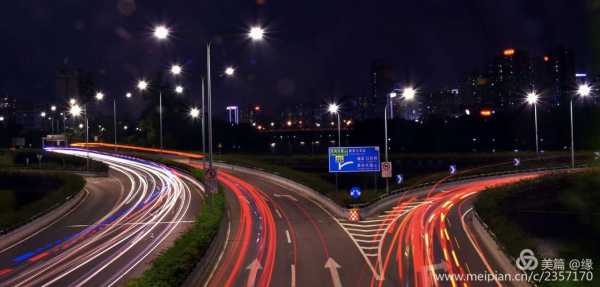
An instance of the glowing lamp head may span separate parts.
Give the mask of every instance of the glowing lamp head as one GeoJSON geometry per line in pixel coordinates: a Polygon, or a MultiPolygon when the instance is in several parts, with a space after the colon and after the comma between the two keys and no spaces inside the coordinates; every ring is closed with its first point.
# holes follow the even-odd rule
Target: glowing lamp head
{"type": "Polygon", "coordinates": [[[181,66],[177,64],[173,65],[172,65],[170,70],[171,74],[176,76],[181,74],[183,70],[181,66]]]}
{"type": "Polygon", "coordinates": [[[178,94],[182,94],[184,90],[183,86],[179,85],[175,87],[175,92],[178,94]]]}
{"type": "Polygon", "coordinates": [[[234,68],[230,66],[226,68],[225,71],[225,75],[229,76],[230,77],[234,75],[235,73],[235,68],[234,68]]]}
{"type": "Polygon", "coordinates": [[[75,105],[77,102],[75,98],[71,98],[69,101],[70,106],[71,105],[75,105]]]}
{"type": "Polygon", "coordinates": [[[539,95],[534,91],[530,92],[529,92],[526,97],[526,102],[531,105],[537,104],[539,100],[539,95]]]}
{"type": "Polygon", "coordinates": [[[75,104],[70,107],[69,113],[74,117],[79,117],[82,113],[82,109],[79,105],[75,104]]]}
{"type": "Polygon", "coordinates": [[[132,97],[132,93],[128,92],[127,92],[125,96],[127,97],[125,98],[131,98],[132,97]]]}
{"type": "Polygon", "coordinates": [[[46,112],[41,112],[40,115],[42,117],[46,117],[46,112]]]}
{"type": "Polygon", "coordinates": [[[337,114],[339,111],[339,105],[334,103],[333,103],[328,106],[328,112],[332,114],[337,114]]]}
{"type": "Polygon", "coordinates": [[[57,110],[57,107],[54,105],[51,106],[51,111],[53,111],[53,112],[57,110]]]}
{"type": "Polygon", "coordinates": [[[416,89],[415,89],[412,87],[407,87],[403,89],[402,95],[405,100],[410,101],[414,99],[416,95],[416,89]]]}
{"type": "Polygon", "coordinates": [[[137,86],[138,90],[143,91],[147,89],[148,87],[148,83],[144,80],[140,80],[139,82],[138,80],[137,86]]]}
{"type": "Polygon", "coordinates": [[[389,95],[390,98],[394,98],[398,96],[399,95],[395,92],[391,92],[389,95]]]}
{"type": "Polygon", "coordinates": [[[169,36],[170,32],[169,28],[163,25],[159,25],[154,28],[153,35],[156,39],[161,40],[166,40],[169,36]]]}
{"type": "Polygon", "coordinates": [[[577,94],[582,97],[586,97],[590,95],[592,90],[592,88],[587,84],[580,84],[577,90],[577,94]]]}
{"type": "Polygon", "coordinates": [[[200,110],[198,108],[194,107],[192,108],[191,108],[189,113],[190,117],[192,117],[194,119],[198,118],[200,115],[200,110]]]}
{"type": "Polygon", "coordinates": [[[96,100],[101,101],[104,99],[104,94],[101,92],[97,92],[95,96],[96,100]]]}
{"type": "Polygon", "coordinates": [[[253,28],[252,26],[248,33],[248,37],[252,40],[255,41],[259,41],[263,39],[264,37],[265,32],[263,28],[258,26],[254,26],[253,28]]]}

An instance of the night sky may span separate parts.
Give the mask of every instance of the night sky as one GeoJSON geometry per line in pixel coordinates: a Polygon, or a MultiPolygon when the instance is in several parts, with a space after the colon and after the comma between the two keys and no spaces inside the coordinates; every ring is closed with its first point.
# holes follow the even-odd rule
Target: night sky
{"type": "Polygon", "coordinates": [[[480,69],[497,53],[506,47],[523,48],[540,55],[559,44],[575,50],[578,70],[588,71],[591,56],[587,38],[589,34],[584,2],[570,0],[534,1],[513,0],[493,1],[436,0],[402,1],[306,1],[280,0],[239,1],[229,0],[199,1],[110,0],[98,1],[64,0],[42,1],[20,0],[3,3],[0,12],[0,31],[3,40],[0,45],[0,93],[20,99],[50,99],[55,93],[54,81],[57,69],[64,62],[94,73],[98,87],[108,95],[124,95],[141,76],[150,79],[161,69],[167,69],[172,62],[184,63],[186,95],[190,100],[199,98],[200,77],[205,71],[205,42],[213,36],[215,40],[213,64],[215,76],[214,94],[218,108],[226,104],[261,104],[272,111],[284,105],[299,102],[326,102],[330,99],[367,94],[369,89],[369,71],[373,60],[382,59],[395,67],[401,79],[427,89],[454,85],[468,72],[480,69]],[[265,43],[250,43],[245,37],[245,30],[252,24],[263,24],[269,32],[265,43]],[[168,43],[158,43],[152,37],[152,27],[160,22],[171,27],[174,34],[168,43]],[[218,76],[228,63],[238,68],[236,79],[231,80],[218,76]]]}

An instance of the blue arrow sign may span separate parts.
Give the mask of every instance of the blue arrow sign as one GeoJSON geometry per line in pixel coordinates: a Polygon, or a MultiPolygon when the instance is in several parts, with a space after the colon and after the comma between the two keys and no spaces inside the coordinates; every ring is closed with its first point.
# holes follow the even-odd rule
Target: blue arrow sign
{"type": "Polygon", "coordinates": [[[519,158],[514,158],[513,160],[513,164],[516,168],[517,167],[519,166],[521,162],[519,158]]]}
{"type": "Polygon", "coordinates": [[[457,169],[456,165],[450,165],[449,167],[449,171],[451,175],[452,175],[456,174],[457,170],[457,169]]]}
{"type": "Polygon", "coordinates": [[[329,172],[334,173],[368,172],[380,172],[380,160],[379,147],[329,147],[329,172]]]}
{"type": "Polygon", "coordinates": [[[402,184],[403,180],[403,175],[399,174],[397,174],[396,177],[396,182],[398,185],[402,184]]]}
{"type": "Polygon", "coordinates": [[[355,186],[350,189],[350,196],[354,199],[359,199],[362,193],[360,188],[355,186]]]}

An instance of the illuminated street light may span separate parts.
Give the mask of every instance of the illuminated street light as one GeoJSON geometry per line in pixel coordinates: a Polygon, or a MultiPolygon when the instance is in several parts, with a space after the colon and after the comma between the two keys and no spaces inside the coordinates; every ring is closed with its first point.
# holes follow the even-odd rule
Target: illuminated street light
{"type": "Polygon", "coordinates": [[[534,105],[538,103],[539,98],[538,93],[537,95],[535,91],[532,91],[528,93],[526,97],[526,102],[531,105],[534,105]]]}
{"type": "Polygon", "coordinates": [[[391,92],[389,95],[390,98],[394,98],[397,97],[397,93],[395,92],[391,92]]]}
{"type": "Polygon", "coordinates": [[[75,104],[70,107],[69,113],[74,117],[79,117],[82,113],[83,110],[82,109],[79,105],[75,104]]]}
{"type": "Polygon", "coordinates": [[[5,120],[4,116],[0,116],[0,122],[3,122],[5,120]]]}
{"type": "Polygon", "coordinates": [[[338,105],[334,103],[330,104],[329,104],[328,108],[328,112],[332,114],[337,114],[339,110],[339,105],[338,105]]]}
{"type": "Polygon", "coordinates": [[[126,93],[126,98],[131,98],[132,96],[133,95],[129,92],[126,93]]]}
{"type": "Polygon", "coordinates": [[[40,115],[42,117],[46,117],[46,112],[41,112],[40,115]]]}
{"type": "Polygon", "coordinates": [[[56,111],[57,107],[54,105],[51,106],[51,111],[54,111],[52,112],[56,111]]]}
{"type": "Polygon", "coordinates": [[[407,87],[403,89],[402,95],[404,99],[410,101],[414,99],[416,95],[416,90],[412,87],[407,87]]]}
{"type": "Polygon", "coordinates": [[[198,108],[194,107],[190,109],[189,113],[190,117],[192,117],[194,119],[198,118],[200,114],[200,110],[198,108]]]}
{"type": "Polygon", "coordinates": [[[77,102],[78,101],[74,98],[72,98],[69,100],[69,104],[71,105],[75,105],[77,102]]]}
{"type": "Polygon", "coordinates": [[[178,94],[182,94],[184,90],[183,86],[179,85],[175,87],[175,92],[178,94]]]}
{"type": "Polygon", "coordinates": [[[578,95],[582,97],[586,97],[590,95],[591,93],[591,87],[587,84],[583,84],[579,85],[577,92],[578,95]]]}
{"type": "Polygon", "coordinates": [[[104,94],[101,92],[97,92],[95,96],[96,100],[101,101],[104,99],[104,94]]]}
{"type": "Polygon", "coordinates": [[[539,100],[539,95],[534,91],[532,91],[528,93],[526,97],[526,101],[529,105],[533,105],[534,109],[534,115],[535,135],[535,142],[536,154],[539,154],[539,143],[538,126],[537,105],[537,104],[539,100]]]}
{"type": "Polygon", "coordinates": [[[231,77],[232,76],[235,74],[235,68],[234,68],[230,66],[225,69],[225,73],[226,75],[231,77]]]}
{"type": "Polygon", "coordinates": [[[143,91],[147,89],[148,87],[148,83],[144,80],[140,80],[139,82],[138,80],[137,86],[138,90],[143,91]]]}
{"type": "Polygon", "coordinates": [[[253,28],[252,26],[248,33],[248,37],[252,40],[255,41],[259,41],[263,39],[264,38],[264,34],[265,32],[263,28],[258,26],[254,26],[253,28]]]}
{"type": "Polygon", "coordinates": [[[173,64],[175,65],[172,65],[170,71],[172,75],[176,76],[181,74],[183,70],[181,66],[177,64],[173,64]]]}
{"type": "MultiPolygon", "coordinates": [[[[574,136],[573,103],[573,96],[570,101],[570,121],[571,143],[571,167],[575,169],[575,153],[574,136]]],[[[590,96],[592,89],[587,83],[584,83],[579,85],[577,90],[576,93],[577,95],[583,98],[590,96]]]]}
{"type": "Polygon", "coordinates": [[[154,28],[153,36],[160,41],[165,40],[169,37],[170,32],[169,28],[163,25],[159,25],[154,28]]]}

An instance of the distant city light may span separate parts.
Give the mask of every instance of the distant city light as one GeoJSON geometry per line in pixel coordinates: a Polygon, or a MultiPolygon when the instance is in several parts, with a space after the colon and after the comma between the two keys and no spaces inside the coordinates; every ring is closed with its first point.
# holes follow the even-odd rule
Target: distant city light
{"type": "Polygon", "coordinates": [[[549,57],[548,56],[544,56],[543,58],[544,62],[548,62],[549,61],[549,57]]]}
{"type": "Polygon", "coordinates": [[[488,109],[483,109],[480,111],[480,115],[483,117],[491,117],[493,113],[492,110],[488,109]]]}
{"type": "Polygon", "coordinates": [[[511,56],[515,54],[515,49],[509,48],[510,49],[506,49],[503,51],[503,55],[506,56],[511,56]]]}
{"type": "Polygon", "coordinates": [[[42,117],[46,117],[46,112],[41,112],[40,115],[42,117]]]}
{"type": "Polygon", "coordinates": [[[82,130],[84,126],[81,122],[79,125],[80,130],[81,128],[82,130]]]}
{"type": "Polygon", "coordinates": [[[128,126],[126,124],[123,128],[124,130],[128,130],[128,126]]]}
{"type": "Polygon", "coordinates": [[[390,98],[394,98],[397,97],[397,93],[395,92],[391,92],[389,95],[390,98]]]}
{"type": "Polygon", "coordinates": [[[471,115],[471,111],[469,109],[465,109],[465,114],[467,115],[471,115]]]}
{"type": "Polygon", "coordinates": [[[101,92],[97,92],[95,96],[96,100],[100,101],[104,99],[104,94],[101,92]]]}
{"type": "Polygon", "coordinates": [[[273,122],[271,122],[270,125],[272,127],[276,124],[273,122]]]}
{"type": "Polygon", "coordinates": [[[591,87],[587,84],[583,84],[579,85],[577,92],[578,95],[582,97],[586,97],[590,95],[591,93],[591,87]]]}
{"type": "Polygon", "coordinates": [[[585,73],[576,73],[575,76],[577,78],[583,78],[587,77],[587,74],[585,73]]]}
{"type": "Polygon", "coordinates": [[[166,40],[169,36],[170,32],[169,28],[163,25],[159,25],[155,27],[154,30],[153,34],[156,39],[161,40],[166,40]]]}
{"type": "Polygon", "coordinates": [[[228,76],[233,76],[235,73],[235,68],[234,68],[230,66],[225,69],[225,74],[228,76]]]}
{"type": "Polygon", "coordinates": [[[289,120],[286,122],[287,126],[292,126],[292,121],[289,120]]]}
{"type": "Polygon", "coordinates": [[[51,111],[54,111],[52,112],[56,111],[57,107],[54,105],[51,106],[51,111]]]}
{"type": "Polygon", "coordinates": [[[71,105],[75,105],[77,102],[78,101],[74,98],[72,98],[69,100],[69,104],[71,105]]]}
{"type": "Polygon", "coordinates": [[[255,111],[257,112],[261,110],[261,107],[258,105],[257,104],[254,108],[254,112],[255,111]]]}
{"type": "Polygon", "coordinates": [[[5,120],[4,116],[0,116],[0,122],[1,122],[5,120]]]}
{"type": "Polygon", "coordinates": [[[126,98],[131,98],[132,96],[133,95],[129,92],[127,93],[126,94],[126,98]]]}

